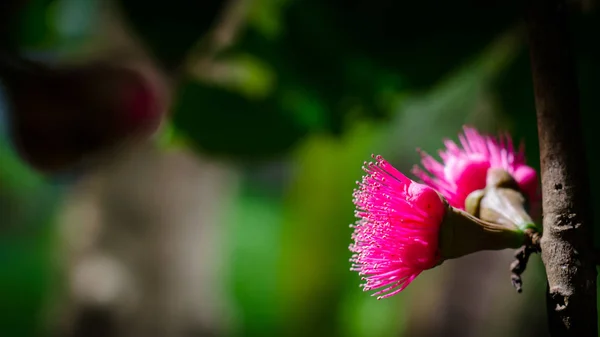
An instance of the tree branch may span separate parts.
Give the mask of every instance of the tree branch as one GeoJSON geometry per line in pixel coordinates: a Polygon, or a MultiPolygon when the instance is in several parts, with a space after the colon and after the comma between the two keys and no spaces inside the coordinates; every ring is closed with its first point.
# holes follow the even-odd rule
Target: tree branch
{"type": "Polygon", "coordinates": [[[574,61],[570,52],[565,0],[529,0],[528,25],[531,63],[537,112],[540,149],[544,220],[544,232],[541,242],[542,258],[546,268],[548,282],[547,307],[551,336],[597,337],[596,274],[593,247],[592,223],[587,203],[589,192],[580,121],[577,84],[574,61]]]}

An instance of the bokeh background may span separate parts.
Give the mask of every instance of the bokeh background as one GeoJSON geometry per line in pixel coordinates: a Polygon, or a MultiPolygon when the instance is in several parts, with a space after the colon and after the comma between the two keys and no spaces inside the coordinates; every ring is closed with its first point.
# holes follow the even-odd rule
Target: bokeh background
{"type": "MultiPolygon", "coordinates": [[[[261,336],[385,337],[390,336],[546,336],[544,267],[534,255],[524,276],[524,293],[517,295],[510,283],[511,251],[478,253],[425,272],[399,296],[379,301],[361,291],[359,277],[350,271],[348,247],[353,219],[352,190],[362,175],[361,165],[373,153],[382,154],[405,173],[418,161],[417,147],[434,154],[446,138],[454,139],[465,123],[487,132],[510,131],[515,139],[525,141],[529,164],[539,169],[535,113],[522,6],[519,2],[351,0],[110,1],[92,0],[20,0],[21,10],[0,12],[4,22],[10,22],[11,40],[24,56],[50,64],[86,63],[100,58],[138,63],[164,82],[170,103],[159,130],[148,139],[124,143],[100,163],[55,174],[43,174],[26,165],[15,149],[10,126],[14,104],[4,90],[0,102],[0,336],[120,336],[124,337],[261,336]]],[[[600,70],[600,9],[596,1],[571,1],[573,36],[578,65],[586,146],[592,191],[600,190],[600,163],[596,137],[600,70]]],[[[597,220],[600,200],[596,193],[589,199],[597,220]]]]}

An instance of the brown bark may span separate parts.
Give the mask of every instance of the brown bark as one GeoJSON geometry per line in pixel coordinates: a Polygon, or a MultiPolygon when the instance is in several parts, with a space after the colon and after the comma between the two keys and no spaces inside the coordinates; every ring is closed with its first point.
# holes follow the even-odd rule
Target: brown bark
{"type": "Polygon", "coordinates": [[[540,149],[544,220],[544,233],[541,241],[542,257],[546,269],[548,282],[547,303],[548,318],[551,336],[597,337],[596,278],[597,274],[593,256],[592,227],[590,209],[587,204],[589,192],[580,121],[577,84],[574,61],[570,52],[565,0],[529,0],[528,23],[531,62],[537,113],[540,149]]]}

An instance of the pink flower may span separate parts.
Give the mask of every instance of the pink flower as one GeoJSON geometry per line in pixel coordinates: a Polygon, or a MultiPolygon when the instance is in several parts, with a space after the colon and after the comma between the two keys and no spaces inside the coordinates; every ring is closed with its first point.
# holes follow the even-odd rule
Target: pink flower
{"type": "Polygon", "coordinates": [[[509,134],[497,138],[481,135],[476,129],[464,126],[464,135],[458,135],[462,148],[450,140],[444,140],[446,150],[439,152],[443,165],[427,154],[422,153],[422,164],[425,171],[416,166],[412,172],[428,185],[437,190],[444,195],[452,206],[464,209],[467,196],[472,192],[485,187],[487,172],[490,168],[502,168],[514,177],[520,188],[529,199],[530,204],[536,201],[538,196],[537,192],[538,188],[537,173],[532,167],[526,165],[523,145],[516,152],[509,134]]]}
{"type": "Polygon", "coordinates": [[[353,195],[356,208],[356,215],[359,219],[354,228],[353,238],[354,242],[349,248],[354,254],[351,260],[353,264],[351,270],[358,271],[366,282],[363,286],[365,291],[377,289],[378,298],[386,298],[398,293],[407,287],[422,271],[436,266],[440,259],[438,248],[438,239],[439,229],[446,210],[446,205],[439,194],[431,188],[413,181],[402,174],[381,157],[377,155],[375,163],[365,163],[364,169],[366,173],[353,195]]]}

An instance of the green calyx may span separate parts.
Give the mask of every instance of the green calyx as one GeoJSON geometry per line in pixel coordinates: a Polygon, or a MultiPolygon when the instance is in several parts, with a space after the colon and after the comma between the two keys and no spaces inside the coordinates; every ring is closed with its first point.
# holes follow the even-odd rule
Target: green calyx
{"type": "Polygon", "coordinates": [[[482,220],[464,211],[448,206],[445,216],[440,228],[439,239],[438,245],[442,261],[444,260],[456,258],[480,251],[491,250],[498,250],[521,247],[525,243],[526,239],[525,233],[515,226],[507,226],[482,220]]]}

